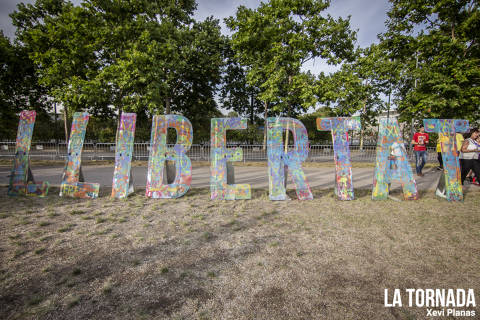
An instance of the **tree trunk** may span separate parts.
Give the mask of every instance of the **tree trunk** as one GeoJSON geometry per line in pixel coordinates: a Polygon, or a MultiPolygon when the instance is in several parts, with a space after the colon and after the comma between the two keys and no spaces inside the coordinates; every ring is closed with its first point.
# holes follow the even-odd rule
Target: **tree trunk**
{"type": "Polygon", "coordinates": [[[264,104],[265,111],[264,112],[264,135],[263,146],[263,150],[267,149],[266,148],[267,138],[267,125],[268,107],[268,102],[265,101],[264,104]]]}
{"type": "MultiPolygon", "coordinates": [[[[286,154],[288,150],[289,130],[288,123],[287,124],[287,128],[285,136],[285,143],[284,150],[286,154]]],[[[287,113],[290,118],[291,115],[291,110],[292,108],[291,103],[289,100],[287,113]]],[[[292,81],[292,77],[290,74],[288,77],[288,82],[289,88],[290,90],[290,86],[292,81]]],[[[289,90],[289,95],[291,95],[291,91],[289,90]]]]}
{"type": "MultiPolygon", "coordinates": [[[[360,123],[361,126],[360,131],[360,150],[363,150],[364,138],[364,124],[360,123]]],[[[363,113],[365,116],[366,112],[366,99],[364,100],[363,109],[363,113]]],[[[360,120],[361,122],[361,117],[360,120]]],[[[368,86],[368,83],[367,84],[368,86]]]]}
{"type": "Polygon", "coordinates": [[[57,147],[58,145],[58,135],[57,128],[58,130],[57,115],[57,105],[55,101],[54,103],[54,119],[55,123],[54,130],[54,136],[56,143],[57,147]]]}
{"type": "Polygon", "coordinates": [[[170,114],[171,110],[171,108],[170,103],[171,105],[170,97],[167,96],[165,99],[165,113],[166,115],[170,114]]]}
{"type": "Polygon", "coordinates": [[[284,153],[286,154],[288,151],[288,147],[289,131],[289,124],[287,121],[287,126],[285,136],[284,153]]]}
{"type": "Polygon", "coordinates": [[[250,99],[251,97],[250,102],[250,121],[253,126],[254,120],[254,96],[252,92],[250,99]]]}
{"type": "Polygon", "coordinates": [[[68,143],[69,137],[68,128],[67,115],[67,111],[65,106],[64,105],[63,111],[64,121],[65,137],[65,142],[68,143]]]}
{"type": "Polygon", "coordinates": [[[364,141],[364,130],[363,126],[361,126],[360,133],[360,144],[359,148],[362,152],[363,149],[364,141]]]}
{"type": "Polygon", "coordinates": [[[118,115],[117,124],[116,135],[115,144],[116,142],[117,140],[118,142],[118,137],[121,121],[121,115],[123,111],[122,108],[118,108],[118,115]]]}

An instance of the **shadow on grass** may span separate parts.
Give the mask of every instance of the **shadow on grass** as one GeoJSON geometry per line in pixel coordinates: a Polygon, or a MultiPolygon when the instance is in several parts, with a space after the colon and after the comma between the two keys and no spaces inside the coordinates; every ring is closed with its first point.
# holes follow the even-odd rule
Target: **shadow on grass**
{"type": "MultiPolygon", "coordinates": [[[[115,319],[120,316],[128,318],[140,316],[153,317],[167,317],[181,308],[186,301],[192,299],[201,304],[215,295],[208,283],[218,276],[218,270],[224,269],[226,265],[234,265],[265,249],[275,236],[271,235],[257,235],[230,249],[222,248],[221,243],[230,241],[234,232],[229,224],[220,224],[207,232],[183,235],[178,234],[169,239],[135,248],[129,244],[106,251],[99,250],[94,247],[75,247],[82,240],[77,238],[69,249],[63,248],[61,254],[51,255],[47,272],[39,270],[32,275],[25,277],[18,275],[0,288],[0,318],[10,318],[32,316],[43,318],[74,318],[91,319],[102,313],[102,317],[115,319]],[[47,308],[38,307],[42,301],[50,301],[59,296],[64,297],[61,302],[47,308]],[[112,282],[107,294],[99,295],[102,283],[112,282]],[[151,270],[155,265],[159,265],[169,261],[166,267],[151,270]],[[191,244],[186,243],[184,237],[190,238],[191,244]]],[[[275,219],[275,215],[264,215],[259,218],[253,215],[241,220],[241,229],[245,231],[275,219]]],[[[57,196],[56,192],[43,199],[25,198],[23,200],[44,206],[57,196]]],[[[208,197],[210,193],[209,189],[192,189],[192,196],[208,197]]],[[[59,198],[62,204],[73,204],[85,199],[59,198]]],[[[266,190],[256,189],[252,191],[256,198],[266,194],[266,190]]],[[[80,238],[82,235],[72,235],[80,238]]]]}

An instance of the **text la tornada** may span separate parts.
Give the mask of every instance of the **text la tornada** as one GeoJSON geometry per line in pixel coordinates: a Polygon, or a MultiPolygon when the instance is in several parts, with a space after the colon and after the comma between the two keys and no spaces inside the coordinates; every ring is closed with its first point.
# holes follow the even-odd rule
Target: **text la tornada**
{"type": "Polygon", "coordinates": [[[385,289],[384,294],[384,307],[427,307],[427,316],[461,316],[474,317],[476,314],[475,310],[463,310],[466,308],[476,308],[476,303],[474,289],[416,289],[410,288],[402,290],[397,288],[390,292],[389,289],[385,289]],[[448,308],[446,309],[432,309],[434,308],[448,308]],[[454,308],[462,308],[461,310],[454,308]]]}

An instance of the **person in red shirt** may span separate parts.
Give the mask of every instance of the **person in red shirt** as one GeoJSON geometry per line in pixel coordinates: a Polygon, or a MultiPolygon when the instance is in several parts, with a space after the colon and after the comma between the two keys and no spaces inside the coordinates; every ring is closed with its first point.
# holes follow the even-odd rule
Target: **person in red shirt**
{"type": "Polygon", "coordinates": [[[422,170],[427,160],[427,151],[426,146],[429,141],[429,134],[425,133],[424,126],[420,126],[419,131],[415,133],[412,140],[412,144],[414,145],[414,151],[416,162],[416,172],[418,176],[423,176],[422,170]]]}

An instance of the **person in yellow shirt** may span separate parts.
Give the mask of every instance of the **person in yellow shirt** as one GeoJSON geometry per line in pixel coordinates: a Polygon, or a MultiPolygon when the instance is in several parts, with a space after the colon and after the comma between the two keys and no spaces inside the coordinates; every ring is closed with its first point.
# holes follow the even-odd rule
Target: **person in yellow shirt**
{"type": "MultiPolygon", "coordinates": [[[[437,170],[443,170],[443,161],[441,152],[442,152],[441,148],[441,144],[443,136],[439,134],[437,141],[436,149],[438,162],[439,162],[439,167],[438,165],[437,170]]],[[[460,156],[461,149],[464,139],[463,135],[459,133],[456,133],[456,143],[457,157],[460,156]]]]}
{"type": "Polygon", "coordinates": [[[437,152],[437,158],[439,163],[439,167],[438,165],[437,170],[443,170],[443,163],[441,145],[441,138],[439,133],[439,136],[437,140],[436,150],[437,152]]]}
{"type": "Polygon", "coordinates": [[[457,152],[458,152],[457,156],[459,156],[461,151],[462,145],[464,141],[464,136],[462,134],[458,133],[456,133],[456,138],[457,152]]]}

